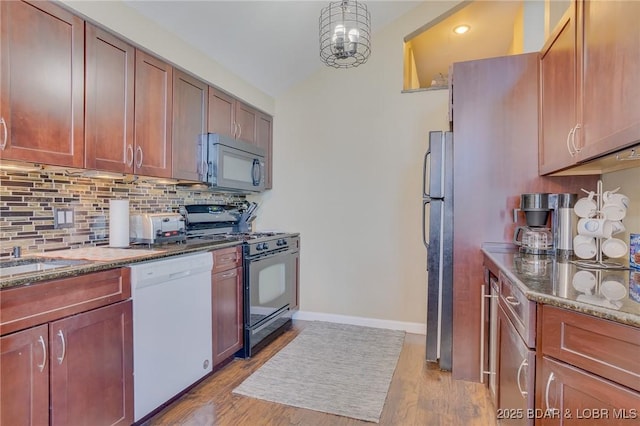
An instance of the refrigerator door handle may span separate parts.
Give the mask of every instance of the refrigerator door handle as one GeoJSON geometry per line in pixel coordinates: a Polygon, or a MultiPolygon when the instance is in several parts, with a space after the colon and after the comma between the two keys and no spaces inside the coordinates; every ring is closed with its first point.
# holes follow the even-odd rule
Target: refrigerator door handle
{"type": "Polygon", "coordinates": [[[427,193],[427,169],[428,161],[430,161],[431,152],[431,148],[429,147],[426,152],[424,157],[423,168],[423,198],[429,197],[431,195],[427,193]]]}
{"type": "MultiPolygon", "coordinates": [[[[425,247],[427,250],[427,255],[428,253],[429,247],[429,243],[427,239],[426,232],[426,207],[431,201],[427,198],[428,199],[423,199],[422,220],[422,229],[423,243],[425,247]]],[[[428,270],[428,263],[427,265],[427,272],[428,270]]]]}

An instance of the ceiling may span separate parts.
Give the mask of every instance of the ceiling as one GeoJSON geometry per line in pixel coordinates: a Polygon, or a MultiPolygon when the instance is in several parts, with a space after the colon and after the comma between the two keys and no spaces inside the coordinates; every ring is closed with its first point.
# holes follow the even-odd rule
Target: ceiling
{"type": "MultiPolygon", "coordinates": [[[[125,4],[197,48],[230,71],[274,98],[324,66],[319,59],[318,22],[321,9],[328,5],[329,1],[300,0],[296,1],[210,1],[124,0],[125,4]]],[[[400,0],[390,1],[367,0],[366,4],[371,14],[372,28],[372,55],[375,55],[375,33],[391,22],[425,2],[400,0]]],[[[464,45],[457,43],[456,48],[466,52],[456,53],[447,47],[448,55],[442,60],[450,60],[453,56],[467,58],[470,53],[464,45]]],[[[497,22],[492,15],[482,14],[484,19],[490,20],[490,26],[495,27],[497,22]]],[[[481,1],[477,3],[517,3],[521,2],[493,2],[481,1]]],[[[483,39],[480,45],[492,45],[483,39]]],[[[451,0],[452,7],[460,2],[451,0]]],[[[478,51],[478,44],[472,48],[478,51]]]]}

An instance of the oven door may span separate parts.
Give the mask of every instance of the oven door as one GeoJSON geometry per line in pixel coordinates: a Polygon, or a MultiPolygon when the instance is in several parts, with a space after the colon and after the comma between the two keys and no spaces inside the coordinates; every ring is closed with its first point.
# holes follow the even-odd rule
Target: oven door
{"type": "Polygon", "coordinates": [[[246,259],[247,267],[246,271],[248,280],[246,287],[248,291],[249,313],[246,324],[250,328],[258,327],[269,320],[273,315],[289,306],[291,300],[296,271],[295,258],[293,249],[256,259],[246,259]]]}

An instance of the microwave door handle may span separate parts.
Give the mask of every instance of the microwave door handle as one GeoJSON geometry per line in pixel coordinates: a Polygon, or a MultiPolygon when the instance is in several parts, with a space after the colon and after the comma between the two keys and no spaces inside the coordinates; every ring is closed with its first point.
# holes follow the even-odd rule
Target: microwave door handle
{"type": "Polygon", "coordinates": [[[260,183],[260,164],[259,159],[254,159],[253,162],[252,170],[252,174],[253,186],[258,186],[260,183]]]}

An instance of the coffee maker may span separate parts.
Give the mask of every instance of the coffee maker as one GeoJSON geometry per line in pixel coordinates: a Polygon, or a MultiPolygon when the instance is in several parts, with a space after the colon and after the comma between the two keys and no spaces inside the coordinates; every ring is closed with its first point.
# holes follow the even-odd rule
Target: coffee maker
{"type": "Polygon", "coordinates": [[[568,259],[573,253],[573,241],[576,231],[577,218],[573,210],[577,198],[577,194],[562,193],[558,194],[542,193],[528,193],[521,195],[520,208],[514,210],[514,222],[518,221],[518,212],[521,211],[525,213],[526,226],[518,226],[515,231],[513,242],[518,246],[520,252],[532,255],[553,255],[568,259]]]}

